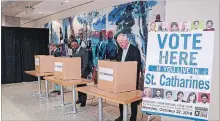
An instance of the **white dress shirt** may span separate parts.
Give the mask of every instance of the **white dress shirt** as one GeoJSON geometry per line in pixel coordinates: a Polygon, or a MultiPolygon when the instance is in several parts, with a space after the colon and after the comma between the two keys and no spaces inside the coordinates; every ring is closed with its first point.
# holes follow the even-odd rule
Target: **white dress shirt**
{"type": "Polygon", "coordinates": [[[128,50],[130,46],[130,43],[129,43],[127,48],[125,49],[123,49],[122,55],[121,62],[124,62],[127,55],[128,50]]]}
{"type": "Polygon", "coordinates": [[[78,46],[80,47],[76,50],[76,53],[77,55],[80,50],[81,46],[78,46]]]}
{"type": "Polygon", "coordinates": [[[81,42],[81,47],[86,48],[87,46],[86,42],[84,41],[81,42]]]}
{"type": "Polygon", "coordinates": [[[72,54],[72,49],[69,48],[68,51],[68,56],[71,56],[72,54]]]}
{"type": "Polygon", "coordinates": [[[53,55],[54,55],[56,50],[58,49],[56,48],[55,50],[51,51],[50,50],[50,55],[53,55]],[[52,53],[53,51],[53,54],[52,53]]]}

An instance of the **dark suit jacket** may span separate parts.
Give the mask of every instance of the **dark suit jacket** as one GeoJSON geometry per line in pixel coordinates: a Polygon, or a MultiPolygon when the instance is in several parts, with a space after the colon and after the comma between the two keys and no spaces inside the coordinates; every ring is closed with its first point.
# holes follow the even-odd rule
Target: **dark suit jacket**
{"type": "Polygon", "coordinates": [[[55,56],[53,57],[61,57],[62,55],[58,48],[57,48],[53,54],[51,54],[55,56]]]}
{"type": "MultiPolygon", "coordinates": [[[[139,77],[141,66],[141,57],[139,49],[131,44],[129,45],[131,46],[129,46],[127,54],[125,58],[125,61],[137,61],[137,74],[136,85],[136,89],[138,89],[139,81],[139,77]]],[[[118,52],[117,61],[121,61],[123,50],[124,49],[119,48],[118,52]]]]}
{"type": "Polygon", "coordinates": [[[81,47],[78,53],[76,55],[76,50],[73,50],[72,57],[81,57],[81,69],[82,77],[85,78],[89,75],[89,68],[88,64],[89,60],[89,56],[88,52],[86,48],[81,47]]]}

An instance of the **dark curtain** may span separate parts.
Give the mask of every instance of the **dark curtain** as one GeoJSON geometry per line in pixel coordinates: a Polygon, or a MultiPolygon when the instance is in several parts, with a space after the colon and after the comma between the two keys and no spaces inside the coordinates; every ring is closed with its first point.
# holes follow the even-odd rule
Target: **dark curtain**
{"type": "Polygon", "coordinates": [[[47,55],[49,54],[49,50],[47,46],[49,42],[49,29],[33,28],[29,28],[9,27],[1,27],[1,80],[2,84],[15,83],[17,83],[25,81],[27,82],[36,80],[36,78],[32,76],[25,74],[24,71],[30,70],[34,70],[34,55],[47,55]]]}

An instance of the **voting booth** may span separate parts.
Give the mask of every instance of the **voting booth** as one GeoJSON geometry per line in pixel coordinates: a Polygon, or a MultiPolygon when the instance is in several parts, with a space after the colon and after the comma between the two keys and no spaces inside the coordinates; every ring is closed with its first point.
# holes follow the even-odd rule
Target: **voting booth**
{"type": "Polygon", "coordinates": [[[104,90],[115,93],[117,93],[129,91],[136,90],[136,85],[137,67],[137,63],[136,61],[118,62],[105,61],[99,60],[98,63],[98,88],[104,90]]]}
{"type": "Polygon", "coordinates": [[[66,80],[75,79],[80,79],[81,77],[81,58],[79,57],[70,58],[68,57],[55,57],[54,66],[54,77],[58,79],[66,80]]]}
{"type": "Polygon", "coordinates": [[[35,55],[35,70],[38,72],[44,73],[45,72],[53,72],[54,70],[54,56],[46,55],[35,55]]]}

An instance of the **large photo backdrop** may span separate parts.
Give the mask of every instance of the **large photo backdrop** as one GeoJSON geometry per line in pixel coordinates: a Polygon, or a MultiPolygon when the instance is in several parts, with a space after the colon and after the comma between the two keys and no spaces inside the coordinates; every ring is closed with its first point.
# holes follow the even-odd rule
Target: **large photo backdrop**
{"type": "Polygon", "coordinates": [[[45,24],[45,27],[50,29],[50,42],[52,42],[60,45],[63,56],[71,55],[71,50],[67,48],[69,43],[72,39],[76,39],[80,43],[82,47],[88,48],[90,55],[90,63],[91,67],[97,67],[97,60],[109,59],[113,60],[116,58],[118,46],[116,42],[115,37],[118,33],[122,31],[127,33],[130,43],[140,49],[142,61],[142,67],[144,71],[146,55],[147,51],[148,21],[155,21],[157,22],[164,21],[165,11],[165,1],[150,0],[148,1],[137,1],[119,5],[97,10],[79,14],[74,16],[69,17],[62,20],[55,20],[45,24]]]}

